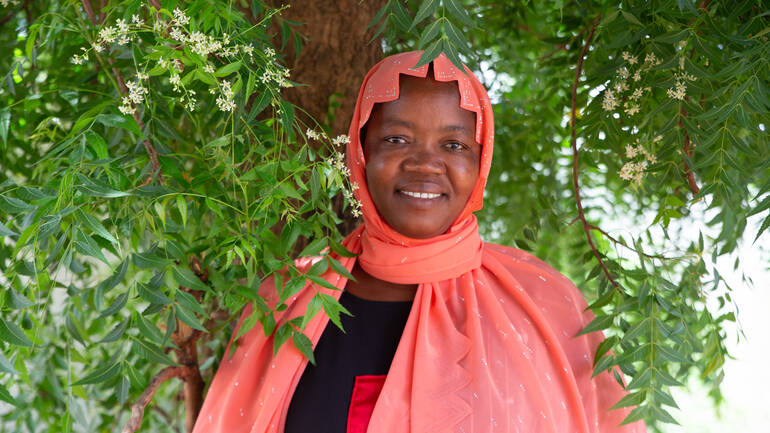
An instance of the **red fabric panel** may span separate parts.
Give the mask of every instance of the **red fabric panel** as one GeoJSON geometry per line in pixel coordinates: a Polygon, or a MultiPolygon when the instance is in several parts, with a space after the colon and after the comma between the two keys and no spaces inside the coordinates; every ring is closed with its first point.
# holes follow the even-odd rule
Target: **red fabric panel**
{"type": "Polygon", "coordinates": [[[348,416],[347,433],[365,433],[367,429],[375,404],[382,389],[387,375],[366,375],[364,376],[356,376],[348,416]]]}

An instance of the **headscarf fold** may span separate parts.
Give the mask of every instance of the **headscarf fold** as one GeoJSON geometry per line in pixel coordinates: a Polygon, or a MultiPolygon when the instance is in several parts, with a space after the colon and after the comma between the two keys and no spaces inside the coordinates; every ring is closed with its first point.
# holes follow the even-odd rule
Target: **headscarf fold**
{"type": "MultiPolygon", "coordinates": [[[[372,68],[363,81],[350,128],[347,152],[352,181],[359,185],[356,195],[362,204],[364,223],[342,242],[357,258],[336,257],[350,271],[357,261],[368,274],[386,281],[418,285],[412,308],[366,433],[506,432],[593,433],[637,433],[646,431],[642,422],[619,426],[629,409],[607,410],[625,394],[621,386],[608,371],[592,377],[592,357],[603,336],[598,332],[577,337],[578,332],[593,318],[583,297],[570,281],[537,258],[522,251],[482,242],[473,212],[481,209],[484,188],[491,163],[494,131],[492,109],[485,89],[468,68],[460,72],[443,54],[433,61],[434,78],[439,81],[457,81],[462,107],[476,113],[475,139],[482,147],[478,180],[467,204],[446,233],[429,239],[411,239],[393,230],[378,214],[367,188],[360,132],[375,104],[399,99],[399,75],[426,77],[427,65],[412,69],[423,52],[409,52],[388,57],[372,68]]],[[[236,346],[231,343],[210,387],[193,433],[282,433],[291,398],[308,361],[292,344],[286,344],[273,356],[273,339],[256,327],[242,336],[236,346]]],[[[321,276],[340,290],[332,290],[309,283],[276,318],[280,324],[303,314],[316,291],[339,298],[347,280],[331,270],[321,276]]],[[[306,326],[305,333],[316,345],[330,319],[320,313],[306,326]]],[[[261,294],[276,302],[271,278],[260,289],[261,294]]],[[[311,267],[313,259],[297,260],[301,270],[311,267]]],[[[238,327],[252,311],[246,307],[238,327]]]]}

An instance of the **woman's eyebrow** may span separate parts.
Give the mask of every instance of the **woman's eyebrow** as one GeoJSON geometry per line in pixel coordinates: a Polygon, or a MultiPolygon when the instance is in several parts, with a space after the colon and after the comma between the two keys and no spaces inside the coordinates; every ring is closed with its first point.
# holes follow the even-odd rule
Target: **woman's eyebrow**
{"type": "MultiPolygon", "coordinates": [[[[414,123],[406,120],[400,119],[387,119],[383,124],[384,127],[391,127],[400,126],[412,129],[415,127],[414,123]]],[[[441,132],[472,132],[468,127],[461,125],[451,125],[445,125],[441,127],[441,132]]]]}

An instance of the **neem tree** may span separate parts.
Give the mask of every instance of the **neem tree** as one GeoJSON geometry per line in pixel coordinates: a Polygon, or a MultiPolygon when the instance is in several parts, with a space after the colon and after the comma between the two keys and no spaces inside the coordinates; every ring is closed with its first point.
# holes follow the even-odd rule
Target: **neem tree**
{"type": "MultiPolygon", "coordinates": [[[[275,335],[276,347],[289,340],[311,357],[310,343],[302,333],[304,319],[276,325],[271,309],[254,292],[264,278],[284,268],[276,288],[284,302],[330,267],[346,273],[327,251],[343,254],[338,227],[349,227],[357,210],[339,152],[359,81],[379,50],[426,49],[425,63],[443,51],[456,63],[463,59],[486,78],[496,100],[496,161],[481,218],[486,239],[530,249],[569,275],[584,291],[598,317],[585,331],[604,330],[608,337],[595,358],[597,372],[618,364],[627,377],[630,394],[618,406],[638,405],[629,418],[672,422],[664,407],[676,405],[667,390],[694,375],[717,388],[725,355],[723,321],[734,319],[730,298],[714,260],[737,249],[751,216],[760,229],[748,242],[761,242],[770,221],[770,150],[765,132],[770,106],[770,12],[757,1],[558,2],[543,4],[449,0],[372,2],[336,7],[317,1],[277,8],[262,2],[54,1],[0,0],[0,147],[0,359],[1,430],[135,431],[143,420],[146,431],[189,431],[240,309],[248,302],[256,306],[244,329],[258,326],[275,335]],[[308,274],[300,274],[290,259],[298,254],[325,256],[308,274]],[[604,229],[610,220],[641,228],[623,236],[604,229]],[[705,300],[718,292],[718,306],[708,309],[705,300]]],[[[337,323],[341,309],[333,299],[319,295],[306,318],[323,311],[337,323]]]]}

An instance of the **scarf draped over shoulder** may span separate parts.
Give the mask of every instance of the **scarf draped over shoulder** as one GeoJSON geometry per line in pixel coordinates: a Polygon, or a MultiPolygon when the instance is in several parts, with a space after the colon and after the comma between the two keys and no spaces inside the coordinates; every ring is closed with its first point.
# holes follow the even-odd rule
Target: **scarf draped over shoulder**
{"type": "MultiPolygon", "coordinates": [[[[619,426],[629,409],[608,410],[625,394],[622,387],[608,371],[591,378],[593,354],[603,338],[600,332],[576,336],[593,319],[580,292],[569,280],[537,258],[523,251],[482,242],[474,212],[481,209],[484,189],[491,163],[494,133],[492,109],[485,88],[469,70],[459,71],[443,54],[432,62],[436,81],[457,81],[462,107],[476,113],[475,139],[482,147],[478,181],[465,207],[446,234],[427,239],[411,239],[392,230],[377,213],[366,184],[364,155],[359,131],[368,119],[374,104],[399,99],[399,74],[426,77],[428,66],[414,68],[422,52],[409,52],[387,57],[371,69],[361,86],[349,132],[347,155],[352,181],[360,185],[355,194],[362,204],[364,222],[342,243],[358,257],[336,257],[350,271],[357,261],[369,275],[391,282],[418,285],[412,308],[366,433],[495,433],[606,433],[645,433],[642,422],[619,426]]],[[[290,342],[273,355],[273,340],[257,326],[239,339],[237,347],[231,342],[212,383],[194,429],[194,433],[282,433],[290,400],[308,361],[290,342]]],[[[322,277],[341,290],[332,290],[309,283],[277,318],[280,324],[304,313],[311,298],[318,291],[338,298],[347,281],[331,269],[322,277]]],[[[318,313],[304,330],[315,346],[330,319],[318,313]]],[[[266,296],[274,296],[273,281],[267,280],[260,290],[266,296]]],[[[300,259],[297,266],[307,269],[314,260],[300,259]]],[[[240,321],[252,311],[247,306],[240,321]]]]}

